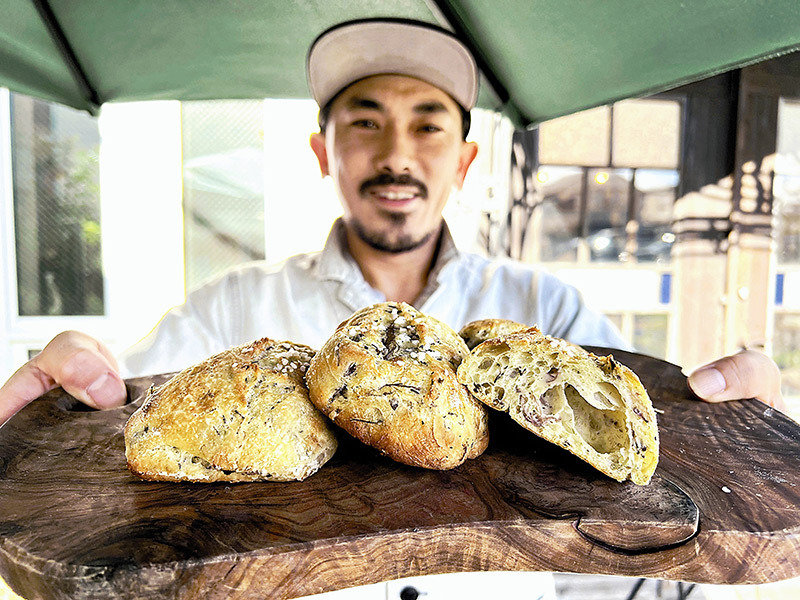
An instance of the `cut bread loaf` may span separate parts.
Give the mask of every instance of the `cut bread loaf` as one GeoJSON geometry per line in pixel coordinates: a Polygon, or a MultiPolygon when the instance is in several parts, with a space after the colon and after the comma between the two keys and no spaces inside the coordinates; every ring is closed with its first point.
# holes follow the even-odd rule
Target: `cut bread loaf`
{"type": "Polygon", "coordinates": [[[139,477],[152,480],[209,482],[278,481],[301,480],[316,472],[336,451],[336,440],[324,417],[309,401],[303,375],[314,352],[306,346],[264,338],[251,343],[229,349],[183,371],[159,387],[151,389],[143,404],[129,419],[124,432],[128,465],[131,471],[139,477]]]}
{"type": "Polygon", "coordinates": [[[646,391],[635,374],[610,356],[598,357],[571,343],[544,335],[534,326],[524,331],[489,340],[477,346],[458,368],[458,377],[474,396],[492,408],[508,412],[512,419],[530,431],[566,449],[617,481],[630,480],[643,486],[650,481],[658,461],[658,435],[655,412],[646,391]]]}
{"type": "Polygon", "coordinates": [[[484,341],[508,334],[527,329],[529,325],[524,325],[514,321],[505,319],[483,319],[470,322],[463,326],[459,332],[459,336],[464,340],[468,348],[471,350],[484,341]]]}
{"type": "Polygon", "coordinates": [[[421,313],[408,304],[388,302],[361,309],[341,325],[312,360],[306,377],[312,402],[335,423],[360,440],[401,463],[432,469],[449,469],[481,454],[488,444],[487,411],[457,380],[456,369],[468,350],[461,338],[446,325],[421,313]]]}

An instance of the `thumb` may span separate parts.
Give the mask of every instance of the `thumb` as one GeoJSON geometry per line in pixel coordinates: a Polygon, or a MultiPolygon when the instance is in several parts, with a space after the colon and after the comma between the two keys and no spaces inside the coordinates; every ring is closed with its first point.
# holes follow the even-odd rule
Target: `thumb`
{"type": "Polygon", "coordinates": [[[59,385],[77,399],[94,408],[107,408],[124,404],[127,398],[124,383],[118,373],[118,366],[110,351],[100,342],[79,332],[64,332],[53,339],[42,352],[23,365],[0,389],[0,425],[6,421],[24,406],[48,391],[59,385]]]}
{"type": "Polygon", "coordinates": [[[701,399],[711,402],[718,402],[737,399],[756,398],[780,410],[787,410],[781,392],[781,373],[775,362],[763,353],[751,350],[747,350],[712,362],[699,368],[690,374],[688,380],[689,386],[701,399]]]}
{"type": "Polygon", "coordinates": [[[124,404],[126,397],[125,386],[118,372],[118,366],[112,354],[104,344],[82,333],[70,331],[58,335],[46,346],[42,352],[31,360],[33,367],[50,376],[72,396],[94,408],[109,408],[124,404]]]}

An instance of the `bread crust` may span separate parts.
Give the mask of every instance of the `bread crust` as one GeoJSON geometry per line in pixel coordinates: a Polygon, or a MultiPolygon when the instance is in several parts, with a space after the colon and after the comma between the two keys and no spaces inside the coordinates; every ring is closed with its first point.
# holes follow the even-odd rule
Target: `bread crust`
{"type": "Polygon", "coordinates": [[[128,465],[132,472],[143,479],[169,481],[228,482],[302,480],[317,471],[334,453],[337,445],[335,436],[325,419],[310,402],[303,375],[314,351],[306,346],[264,338],[231,348],[181,372],[158,388],[151,388],[142,405],[128,420],[124,432],[128,465]]]}
{"type": "Polygon", "coordinates": [[[642,486],[649,482],[657,466],[659,448],[656,415],[646,390],[633,372],[610,356],[600,357],[566,341],[544,335],[536,326],[524,331],[491,339],[477,346],[458,368],[458,379],[481,401],[495,409],[508,412],[512,419],[530,431],[566,449],[617,481],[631,480],[642,486]]]}
{"type": "Polygon", "coordinates": [[[504,319],[490,318],[472,321],[463,326],[459,332],[459,335],[465,342],[470,351],[483,342],[504,335],[528,329],[529,325],[524,325],[515,321],[504,319]]]}
{"type": "Polygon", "coordinates": [[[487,411],[457,380],[456,369],[468,350],[456,333],[446,325],[404,303],[386,302],[362,309],[341,325],[312,360],[306,376],[312,402],[335,423],[360,440],[400,463],[431,469],[450,469],[480,455],[488,445],[487,411]]]}

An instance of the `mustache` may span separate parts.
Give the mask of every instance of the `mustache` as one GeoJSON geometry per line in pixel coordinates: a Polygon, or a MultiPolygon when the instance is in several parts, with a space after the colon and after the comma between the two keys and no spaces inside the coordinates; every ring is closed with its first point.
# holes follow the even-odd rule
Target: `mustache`
{"type": "Polygon", "coordinates": [[[366,195],[372,187],[389,185],[412,186],[416,188],[419,196],[424,199],[428,196],[427,186],[422,182],[409,175],[404,173],[399,175],[395,175],[391,173],[382,173],[374,177],[366,180],[360,185],[359,192],[362,195],[366,195]]]}

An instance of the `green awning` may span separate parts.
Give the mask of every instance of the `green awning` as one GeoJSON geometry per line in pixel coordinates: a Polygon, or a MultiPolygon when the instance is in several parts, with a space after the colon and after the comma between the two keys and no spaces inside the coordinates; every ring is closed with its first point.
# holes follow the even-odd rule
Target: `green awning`
{"type": "Polygon", "coordinates": [[[43,0],[0,0],[0,86],[94,112],[105,102],[157,99],[189,100],[223,98],[308,97],[305,80],[305,50],[320,31],[342,20],[383,15],[406,17],[438,22],[454,29],[473,47],[485,76],[481,105],[505,110],[519,124],[526,125],[623,98],[646,95],[797,49],[800,45],[800,2],[796,0],[405,0],[43,0]]]}

